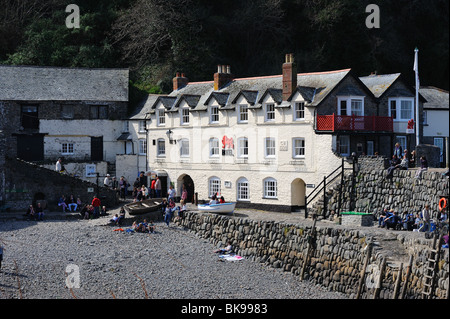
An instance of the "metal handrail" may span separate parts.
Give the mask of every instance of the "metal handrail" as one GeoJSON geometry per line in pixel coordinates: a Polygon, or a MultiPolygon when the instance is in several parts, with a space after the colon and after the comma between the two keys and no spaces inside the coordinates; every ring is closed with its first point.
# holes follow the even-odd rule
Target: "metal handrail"
{"type": "MultiPolygon", "coordinates": [[[[332,183],[337,177],[341,176],[341,184],[342,182],[344,172],[346,169],[344,166],[344,158],[342,158],[342,164],[326,176],[324,176],[323,180],[318,184],[310,194],[306,196],[305,201],[305,218],[307,218],[308,214],[308,206],[323,190],[324,199],[325,203],[324,204],[324,213],[326,209],[326,199],[327,201],[326,194],[326,186],[332,183]],[[334,173],[339,172],[334,177],[330,179],[330,178],[334,173]]],[[[339,200],[339,208],[340,206],[341,197],[339,200]]]]}

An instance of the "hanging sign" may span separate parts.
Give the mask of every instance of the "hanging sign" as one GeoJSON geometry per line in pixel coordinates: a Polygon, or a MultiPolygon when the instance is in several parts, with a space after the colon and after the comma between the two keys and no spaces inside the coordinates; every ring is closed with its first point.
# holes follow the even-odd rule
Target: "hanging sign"
{"type": "Polygon", "coordinates": [[[411,118],[408,122],[406,132],[408,134],[414,134],[414,120],[412,119],[411,118]]]}
{"type": "Polygon", "coordinates": [[[222,155],[225,156],[233,156],[234,144],[233,138],[228,138],[227,136],[223,136],[222,141],[222,155]]]}

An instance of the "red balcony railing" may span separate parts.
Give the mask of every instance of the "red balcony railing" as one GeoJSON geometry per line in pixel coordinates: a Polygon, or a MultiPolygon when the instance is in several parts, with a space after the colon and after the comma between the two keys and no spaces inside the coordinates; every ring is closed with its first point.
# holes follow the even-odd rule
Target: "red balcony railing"
{"type": "Polygon", "coordinates": [[[371,116],[357,116],[353,115],[349,116],[338,115],[332,114],[334,115],[317,115],[316,127],[318,131],[382,131],[386,131],[393,132],[393,117],[371,116]]]}

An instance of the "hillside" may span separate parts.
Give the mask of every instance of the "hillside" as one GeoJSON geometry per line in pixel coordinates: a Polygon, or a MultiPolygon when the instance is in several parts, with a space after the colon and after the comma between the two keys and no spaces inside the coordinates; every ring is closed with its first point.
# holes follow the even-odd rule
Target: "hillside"
{"type": "Polygon", "coordinates": [[[121,0],[75,1],[80,10],[80,28],[67,28],[65,21],[70,14],[64,11],[71,1],[57,0],[24,0],[18,1],[0,0],[0,63],[20,65],[45,65],[79,67],[130,67],[133,87],[131,101],[137,92],[166,93],[171,90],[171,80],[176,71],[185,73],[190,81],[211,80],[217,64],[231,65],[235,77],[281,74],[280,66],[286,53],[294,53],[299,72],[321,71],[351,67],[357,75],[363,76],[375,71],[380,74],[401,72],[407,81],[414,85],[413,63],[415,46],[419,48],[419,67],[421,84],[434,86],[448,90],[449,52],[449,2],[445,0],[377,0],[380,11],[380,28],[368,28],[365,23],[368,16],[366,9],[371,0],[261,0],[247,1],[229,0],[225,1],[189,0],[121,0]]]}

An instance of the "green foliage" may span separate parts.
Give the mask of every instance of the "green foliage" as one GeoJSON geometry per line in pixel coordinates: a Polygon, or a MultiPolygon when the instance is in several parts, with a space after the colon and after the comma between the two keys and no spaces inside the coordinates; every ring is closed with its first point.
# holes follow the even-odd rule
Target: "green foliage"
{"type": "Polygon", "coordinates": [[[366,15],[365,8],[372,0],[254,0],[250,1],[222,0],[213,1],[207,0],[78,0],[81,17],[81,29],[67,29],[65,25],[65,6],[71,2],[67,0],[22,0],[20,6],[15,1],[0,0],[0,5],[5,13],[0,12],[0,63],[65,66],[72,67],[130,67],[134,87],[147,93],[171,92],[171,78],[178,72],[183,72],[192,81],[211,80],[217,64],[231,64],[233,74],[237,77],[280,74],[285,53],[294,53],[299,72],[323,71],[351,67],[356,74],[362,76],[372,72],[385,73],[401,72],[410,84],[414,84],[413,60],[415,47],[419,48],[420,83],[448,89],[449,53],[449,4],[448,0],[380,0],[376,2],[380,9],[381,29],[368,29],[365,24],[366,15]]]}

